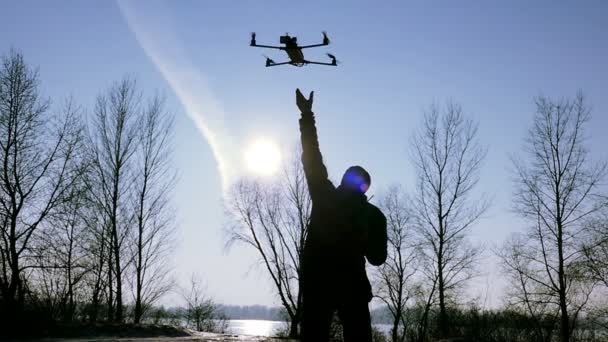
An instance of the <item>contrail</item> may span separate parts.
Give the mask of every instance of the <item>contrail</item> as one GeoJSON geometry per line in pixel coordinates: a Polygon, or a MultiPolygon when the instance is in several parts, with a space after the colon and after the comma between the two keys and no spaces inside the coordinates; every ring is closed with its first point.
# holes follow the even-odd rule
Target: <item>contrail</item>
{"type": "Polygon", "coordinates": [[[173,21],[168,11],[160,1],[147,1],[143,2],[127,1],[117,1],[118,6],[129,27],[146,54],[153,62],[174,91],[185,108],[187,114],[207,141],[217,162],[218,168],[222,182],[222,189],[225,190],[236,175],[236,164],[233,159],[237,152],[233,147],[233,140],[224,124],[224,112],[219,102],[215,99],[204,75],[189,59],[186,51],[183,47],[174,29],[173,21]]]}

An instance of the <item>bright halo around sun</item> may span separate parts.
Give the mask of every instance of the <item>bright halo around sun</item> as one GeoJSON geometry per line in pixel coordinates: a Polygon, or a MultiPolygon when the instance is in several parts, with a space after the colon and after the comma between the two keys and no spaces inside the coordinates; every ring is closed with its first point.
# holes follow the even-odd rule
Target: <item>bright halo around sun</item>
{"type": "Polygon", "coordinates": [[[247,169],[251,172],[259,175],[268,176],[274,174],[279,168],[281,160],[281,154],[278,145],[272,141],[261,139],[262,140],[257,140],[247,147],[245,154],[245,162],[247,169]]]}

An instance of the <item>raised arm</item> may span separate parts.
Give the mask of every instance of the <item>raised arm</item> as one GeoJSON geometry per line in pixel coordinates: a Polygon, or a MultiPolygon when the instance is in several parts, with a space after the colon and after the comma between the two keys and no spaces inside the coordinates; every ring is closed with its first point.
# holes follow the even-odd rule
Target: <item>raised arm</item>
{"type": "Polygon", "coordinates": [[[319,146],[314,114],[312,111],[312,105],[314,93],[312,91],[308,100],[304,97],[298,89],[296,93],[297,104],[301,112],[301,117],[299,121],[300,126],[302,150],[303,150],[302,157],[303,166],[307,181],[309,190],[313,203],[318,202],[326,197],[327,193],[335,189],[334,185],[329,181],[327,170],[323,162],[319,146]]]}

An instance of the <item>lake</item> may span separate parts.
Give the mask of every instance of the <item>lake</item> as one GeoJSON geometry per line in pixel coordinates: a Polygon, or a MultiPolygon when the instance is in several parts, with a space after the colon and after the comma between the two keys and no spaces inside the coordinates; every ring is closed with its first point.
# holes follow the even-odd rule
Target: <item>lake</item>
{"type": "Polygon", "coordinates": [[[255,320],[228,320],[228,333],[242,335],[265,336],[275,336],[278,331],[285,329],[288,325],[288,323],[283,321],[255,320]]]}

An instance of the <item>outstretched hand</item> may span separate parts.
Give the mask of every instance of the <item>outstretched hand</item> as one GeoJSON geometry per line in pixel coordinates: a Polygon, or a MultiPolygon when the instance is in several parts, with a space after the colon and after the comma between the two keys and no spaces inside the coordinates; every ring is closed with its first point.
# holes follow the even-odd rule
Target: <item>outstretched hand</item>
{"type": "Polygon", "coordinates": [[[305,113],[312,112],[312,106],[314,94],[314,91],[311,91],[309,98],[310,99],[306,99],[299,89],[296,89],[296,103],[301,112],[301,113],[305,113]]]}

